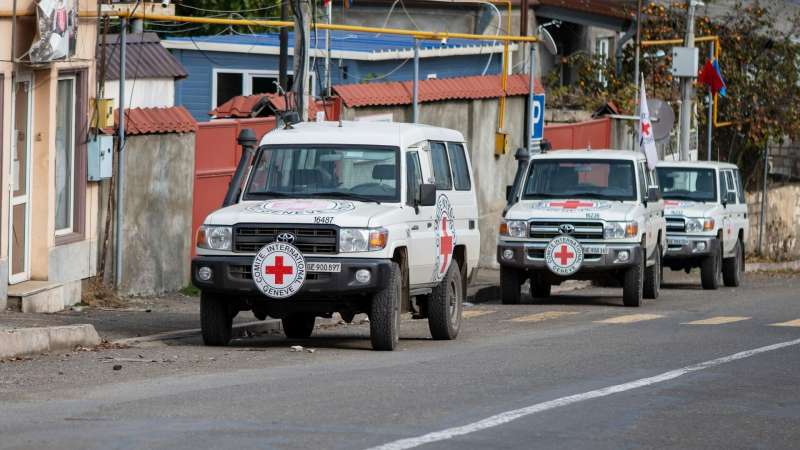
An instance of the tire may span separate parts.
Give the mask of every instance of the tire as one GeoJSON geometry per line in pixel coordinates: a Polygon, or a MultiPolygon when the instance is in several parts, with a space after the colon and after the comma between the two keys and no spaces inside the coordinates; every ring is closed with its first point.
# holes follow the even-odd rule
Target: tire
{"type": "Polygon", "coordinates": [[[282,319],[282,324],[285,336],[291,339],[306,339],[310,337],[313,331],[316,318],[315,315],[306,313],[292,313],[282,319]]]}
{"type": "Polygon", "coordinates": [[[534,274],[530,279],[531,294],[534,299],[545,299],[551,297],[551,284],[543,280],[540,275],[534,274]]]}
{"type": "Polygon", "coordinates": [[[657,299],[659,295],[663,273],[661,245],[658,243],[655,249],[656,253],[656,260],[653,265],[645,269],[643,293],[644,298],[651,299],[657,299]]]}
{"type": "Polygon", "coordinates": [[[704,258],[701,264],[701,282],[703,289],[710,290],[716,290],[720,286],[722,267],[722,244],[720,241],[716,241],[712,246],[710,254],[704,258]]]}
{"type": "Polygon", "coordinates": [[[519,270],[501,266],[500,274],[501,300],[502,304],[508,305],[519,304],[521,300],[521,286],[523,279],[519,270]]]}
{"type": "Polygon", "coordinates": [[[741,240],[737,240],[734,256],[723,260],[722,272],[724,285],[728,287],[738,287],[740,286],[744,270],[744,247],[741,240]]]}
{"type": "Polygon", "coordinates": [[[451,340],[456,338],[460,330],[463,307],[464,296],[461,272],[459,266],[453,262],[443,280],[433,289],[428,302],[428,315],[429,329],[434,340],[451,340]]]}
{"type": "Polygon", "coordinates": [[[224,346],[228,345],[232,337],[232,327],[233,315],[230,311],[227,303],[220,296],[202,291],[201,296],[201,333],[204,344],[208,346],[224,346]]]}
{"type": "Polygon", "coordinates": [[[400,304],[402,293],[402,276],[400,266],[397,262],[392,262],[390,271],[389,282],[386,288],[374,295],[371,302],[369,318],[370,318],[370,337],[373,349],[381,351],[389,351],[394,350],[399,340],[400,304]]]}
{"type": "Polygon", "coordinates": [[[623,286],[623,304],[627,307],[641,307],[644,287],[643,278],[643,269],[645,265],[644,259],[644,255],[641,263],[627,269],[624,275],[623,286]]]}

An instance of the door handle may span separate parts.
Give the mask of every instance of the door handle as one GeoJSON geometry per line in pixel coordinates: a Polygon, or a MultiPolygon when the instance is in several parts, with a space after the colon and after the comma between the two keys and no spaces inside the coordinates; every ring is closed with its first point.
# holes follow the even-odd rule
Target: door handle
{"type": "Polygon", "coordinates": [[[419,230],[419,226],[417,225],[413,225],[411,228],[412,231],[416,231],[419,230]]]}

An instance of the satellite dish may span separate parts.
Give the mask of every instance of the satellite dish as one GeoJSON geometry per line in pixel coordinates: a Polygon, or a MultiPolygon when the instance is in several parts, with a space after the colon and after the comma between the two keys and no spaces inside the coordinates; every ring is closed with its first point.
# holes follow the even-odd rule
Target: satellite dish
{"type": "Polygon", "coordinates": [[[543,27],[539,27],[538,32],[538,38],[548,52],[552,55],[556,55],[558,52],[556,44],[551,34],[543,27]]]}
{"type": "Polygon", "coordinates": [[[659,99],[649,99],[647,102],[653,129],[653,136],[656,141],[661,141],[665,139],[668,139],[675,123],[675,115],[671,105],[664,101],[659,99]]]}

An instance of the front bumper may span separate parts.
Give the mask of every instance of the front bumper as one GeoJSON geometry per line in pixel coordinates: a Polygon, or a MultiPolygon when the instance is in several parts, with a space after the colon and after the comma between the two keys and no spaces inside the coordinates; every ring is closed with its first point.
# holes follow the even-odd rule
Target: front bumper
{"type": "MultiPolygon", "coordinates": [[[[359,258],[319,258],[307,257],[306,263],[341,263],[341,272],[308,272],[302,288],[291,299],[312,298],[316,300],[325,299],[340,299],[348,294],[374,293],[384,289],[388,284],[391,268],[391,259],[359,258]],[[355,272],[360,269],[368,269],[371,274],[370,280],[364,284],[355,280],[355,272]]],[[[257,297],[268,299],[255,285],[250,272],[254,256],[237,256],[196,256],[192,261],[192,283],[200,290],[244,297],[257,297]],[[197,275],[199,267],[209,267],[212,271],[212,278],[208,281],[201,281],[197,275]]]]}
{"type": "MultiPolygon", "coordinates": [[[[585,246],[604,249],[604,253],[585,253],[583,262],[577,274],[584,272],[595,272],[610,271],[630,267],[642,263],[643,257],[641,246],[637,243],[586,243],[585,246]],[[624,261],[619,257],[622,252],[628,252],[628,258],[624,261]]],[[[528,242],[514,241],[500,241],[497,248],[497,261],[502,266],[523,269],[548,270],[545,260],[544,252],[548,244],[548,241],[532,241],[528,242]],[[513,254],[512,258],[504,258],[504,250],[511,250],[513,254]]]]}
{"type": "Polygon", "coordinates": [[[711,250],[715,244],[716,237],[710,236],[694,236],[682,234],[679,235],[667,233],[667,250],[665,255],[665,259],[677,259],[699,257],[705,256],[710,254],[711,250]]]}

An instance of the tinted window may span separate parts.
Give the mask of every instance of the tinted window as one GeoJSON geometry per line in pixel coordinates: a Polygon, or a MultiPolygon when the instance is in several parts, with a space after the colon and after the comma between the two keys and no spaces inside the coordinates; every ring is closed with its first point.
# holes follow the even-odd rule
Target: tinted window
{"type": "Polygon", "coordinates": [[[437,190],[448,190],[452,189],[452,181],[446,147],[444,143],[436,142],[431,142],[431,153],[434,176],[437,190]]]}
{"type": "Polygon", "coordinates": [[[398,152],[396,148],[382,147],[319,147],[288,146],[284,147],[261,147],[246,194],[246,199],[285,197],[299,198],[318,197],[347,198],[380,201],[399,201],[399,184],[396,180],[399,170],[398,152]]]}
{"type": "Polygon", "coordinates": [[[649,184],[649,180],[648,180],[646,175],[647,171],[644,167],[644,165],[640,163],[639,166],[639,182],[640,198],[645,199],[647,198],[647,188],[649,184]]]}
{"type": "Polygon", "coordinates": [[[679,167],[659,167],[656,171],[663,198],[668,199],[704,202],[709,201],[716,201],[716,190],[713,169],[699,169],[679,167]]]}
{"type": "Polygon", "coordinates": [[[416,200],[419,195],[420,185],[423,183],[419,159],[417,152],[409,152],[406,157],[407,171],[407,203],[413,206],[415,198],[416,200]]]}
{"type": "Polygon", "coordinates": [[[471,189],[471,182],[464,148],[462,144],[456,143],[448,143],[447,145],[449,158],[452,166],[455,190],[463,190],[467,191],[471,189]]]}
{"type": "MultiPolygon", "coordinates": [[[[524,192],[524,199],[559,198],[582,198],[616,200],[637,200],[634,164],[630,161],[610,160],[543,159],[535,160],[531,163],[524,192]]],[[[644,178],[642,178],[642,189],[644,186],[644,178]]]]}

